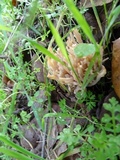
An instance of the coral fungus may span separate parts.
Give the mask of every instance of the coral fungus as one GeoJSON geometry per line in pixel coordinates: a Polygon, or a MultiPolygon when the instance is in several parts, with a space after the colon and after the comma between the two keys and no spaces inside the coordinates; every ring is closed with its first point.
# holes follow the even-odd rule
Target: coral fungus
{"type": "MultiPolygon", "coordinates": [[[[74,31],[70,33],[69,37],[67,38],[66,45],[66,50],[67,48],[69,58],[71,62],[73,68],[78,78],[78,79],[76,77],[71,68],[70,70],[70,65],[66,59],[61,52],[59,48],[58,48],[54,54],[65,63],[65,66],[60,63],[49,57],[47,57],[48,73],[48,78],[55,80],[60,83],[65,85],[68,86],[69,91],[74,92],[74,93],[79,90],[81,90],[81,86],[83,82],[85,75],[85,74],[92,59],[94,55],[95,54],[91,54],[83,57],[78,57],[74,52],[75,47],[79,44],[83,42],[81,38],[81,36],[77,29],[74,30],[74,31]],[[79,79],[79,82],[78,80],[79,79]]],[[[89,86],[91,86],[97,83],[100,79],[102,77],[106,74],[106,70],[104,66],[102,64],[102,59],[103,51],[101,48],[101,63],[100,65],[96,60],[90,72],[89,76],[94,75],[95,75],[94,79],[89,83],[89,86]]]]}

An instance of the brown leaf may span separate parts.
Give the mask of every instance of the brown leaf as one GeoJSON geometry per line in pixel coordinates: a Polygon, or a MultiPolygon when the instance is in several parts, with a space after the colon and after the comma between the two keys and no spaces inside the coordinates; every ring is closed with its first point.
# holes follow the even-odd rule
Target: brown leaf
{"type": "Polygon", "coordinates": [[[56,150],[56,155],[59,156],[67,150],[67,145],[64,143],[62,143],[56,150]]]}
{"type": "Polygon", "coordinates": [[[14,83],[8,76],[4,75],[2,79],[3,83],[9,88],[13,88],[14,84],[14,83]]]}
{"type": "Polygon", "coordinates": [[[16,1],[18,0],[12,0],[12,5],[16,7],[18,2],[16,1]]]}
{"type": "Polygon", "coordinates": [[[112,56],[112,81],[114,89],[118,97],[120,98],[120,38],[119,38],[113,42],[113,49],[112,53],[113,51],[112,56]]]}
{"type": "MultiPolygon", "coordinates": [[[[31,127],[26,125],[22,125],[20,126],[19,127],[20,130],[23,134],[23,136],[20,140],[20,142],[21,146],[29,150],[34,149],[36,148],[38,144],[41,144],[42,147],[42,143],[40,143],[42,138],[40,132],[40,131],[35,128],[32,128],[32,125],[31,127]]],[[[29,124],[33,125],[33,121],[29,124]]]]}
{"type": "MultiPolygon", "coordinates": [[[[95,6],[100,6],[104,5],[104,2],[106,4],[112,2],[112,0],[93,0],[93,4],[95,4],[95,6]]],[[[92,7],[91,0],[81,0],[80,4],[81,2],[81,6],[83,6],[87,8],[91,8],[92,7]]]]}
{"type": "Polygon", "coordinates": [[[76,160],[80,158],[80,155],[79,154],[75,154],[73,155],[72,155],[68,157],[64,158],[64,160],[76,160]]]}

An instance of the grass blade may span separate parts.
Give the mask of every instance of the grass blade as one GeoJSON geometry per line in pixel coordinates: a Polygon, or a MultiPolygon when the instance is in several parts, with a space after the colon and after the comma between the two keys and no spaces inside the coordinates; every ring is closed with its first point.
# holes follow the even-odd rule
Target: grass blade
{"type": "Polygon", "coordinates": [[[18,152],[8,149],[4,147],[0,147],[0,152],[5,154],[5,155],[9,156],[13,158],[16,158],[18,160],[33,160],[27,156],[24,155],[18,152]]]}
{"type": "MultiPolygon", "coordinates": [[[[84,17],[79,11],[76,7],[73,1],[71,0],[63,0],[63,1],[67,6],[70,11],[73,15],[74,19],[75,18],[77,22],[78,23],[85,34],[94,45],[95,47],[95,55],[93,57],[92,61],[91,61],[89,66],[86,72],[82,86],[83,90],[85,88],[89,81],[88,82],[90,72],[97,58],[99,64],[101,65],[101,61],[100,48],[100,44],[99,46],[96,42],[96,40],[95,40],[90,27],[84,17]]],[[[93,77],[92,78],[93,80],[93,77]]]]}
{"type": "Polygon", "coordinates": [[[76,78],[76,79],[80,85],[80,82],[78,76],[75,71],[73,67],[68,54],[66,48],[62,39],[58,32],[52,23],[50,19],[49,21],[48,17],[47,20],[49,24],[49,26],[55,39],[55,40],[61,51],[61,52],[66,59],[69,65],[69,66],[65,66],[69,68],[68,69],[71,69],[76,78]],[[68,67],[70,66],[70,68],[68,67]]]}
{"type": "Polygon", "coordinates": [[[69,62],[69,58],[67,52],[63,41],[61,37],[56,29],[52,23],[50,19],[47,18],[47,23],[48,21],[49,26],[54,37],[56,42],[60,49],[62,54],[63,54],[67,61],[69,62]]]}
{"type": "Polygon", "coordinates": [[[0,30],[11,32],[13,31],[9,28],[5,26],[1,25],[0,26],[0,30]]]}
{"type": "Polygon", "coordinates": [[[97,48],[96,43],[96,42],[93,36],[91,29],[86,21],[84,17],[79,11],[76,7],[73,1],[71,0],[63,0],[63,1],[67,6],[70,11],[73,15],[77,22],[80,26],[83,31],[87,36],[94,45],[95,43],[95,45],[97,48]]]}
{"type": "MultiPolygon", "coordinates": [[[[107,27],[105,31],[105,36],[104,36],[106,40],[108,39],[108,35],[111,28],[114,24],[115,21],[120,14],[120,6],[117,7],[113,10],[112,11],[108,19],[108,23],[107,27]]],[[[103,40],[104,40],[104,39],[103,38],[103,40]]]]}
{"type": "Polygon", "coordinates": [[[99,27],[101,33],[103,36],[103,31],[102,26],[99,15],[98,16],[98,12],[96,8],[95,3],[93,0],[91,0],[92,7],[94,12],[95,17],[97,21],[97,23],[99,27]]]}
{"type": "Polygon", "coordinates": [[[33,46],[45,55],[53,59],[58,62],[59,62],[63,65],[65,65],[63,61],[62,61],[56,56],[47,49],[38,43],[36,41],[29,38],[26,39],[33,45],[31,46],[33,46]]]}
{"type": "Polygon", "coordinates": [[[0,135],[0,141],[4,142],[6,145],[10,146],[18,151],[22,153],[30,156],[34,158],[36,158],[40,160],[45,160],[43,159],[37,155],[32,153],[33,152],[30,152],[22,147],[14,143],[6,138],[6,136],[2,135],[0,135]]]}

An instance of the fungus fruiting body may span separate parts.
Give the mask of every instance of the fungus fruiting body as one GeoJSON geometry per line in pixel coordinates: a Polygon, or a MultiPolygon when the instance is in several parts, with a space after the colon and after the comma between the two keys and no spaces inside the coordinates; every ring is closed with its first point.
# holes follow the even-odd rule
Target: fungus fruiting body
{"type": "MultiPolygon", "coordinates": [[[[59,62],[56,61],[49,57],[47,57],[48,74],[48,78],[52,79],[64,85],[68,86],[69,91],[71,91],[75,93],[76,91],[81,90],[81,84],[82,84],[87,70],[92,59],[94,55],[95,54],[90,54],[86,56],[80,57],[77,56],[74,51],[75,48],[78,44],[83,43],[81,36],[77,29],[74,30],[74,31],[70,33],[69,37],[67,38],[66,45],[66,49],[73,68],[78,78],[78,79],[76,77],[71,68],[70,70],[70,66],[68,62],[64,56],[63,55],[60,49],[58,48],[54,54],[61,60],[63,61],[65,65],[63,65],[59,62]],[[79,82],[78,80],[79,79],[79,82]]],[[[104,66],[102,64],[102,60],[103,50],[101,47],[100,51],[101,59],[101,64],[98,63],[98,60],[95,61],[93,66],[91,70],[90,71],[89,76],[96,74],[93,80],[88,84],[90,86],[95,85],[100,79],[102,77],[106,74],[106,70],[104,66]]]]}

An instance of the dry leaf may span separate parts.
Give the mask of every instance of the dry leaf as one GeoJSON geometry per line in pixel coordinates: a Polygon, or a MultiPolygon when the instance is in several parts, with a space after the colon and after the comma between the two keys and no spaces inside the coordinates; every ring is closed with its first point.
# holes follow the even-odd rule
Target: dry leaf
{"type": "Polygon", "coordinates": [[[118,97],[120,98],[120,38],[119,38],[113,42],[113,46],[112,61],[112,81],[114,89],[118,97]]]}
{"type": "Polygon", "coordinates": [[[12,5],[16,7],[18,2],[16,1],[18,0],[12,0],[12,5]]]}
{"type": "MultiPolygon", "coordinates": [[[[103,6],[101,5],[106,4],[112,2],[112,0],[93,0],[93,4],[95,4],[95,6],[103,6]]],[[[91,0],[81,0],[80,3],[80,5],[86,7],[84,8],[88,8],[92,7],[91,0]]]]}
{"type": "MultiPolygon", "coordinates": [[[[20,142],[21,146],[29,150],[34,149],[36,148],[39,143],[39,141],[40,143],[42,138],[39,130],[33,128],[26,125],[22,125],[18,127],[20,128],[19,129],[22,131],[23,135],[23,136],[20,140],[20,142]]],[[[30,124],[33,125],[33,123],[30,124]]],[[[42,146],[42,143],[41,144],[42,146]]]]}
{"type": "Polygon", "coordinates": [[[2,79],[3,83],[9,88],[13,88],[14,87],[14,83],[10,78],[5,75],[4,75],[2,79]]]}
{"type": "MultiPolygon", "coordinates": [[[[58,148],[57,147],[55,151],[57,156],[59,156],[67,150],[67,145],[64,143],[62,143],[58,148]]],[[[58,141],[58,143],[59,143],[59,142],[58,141]]]]}

